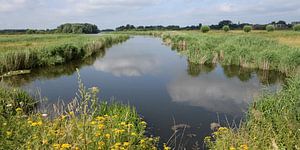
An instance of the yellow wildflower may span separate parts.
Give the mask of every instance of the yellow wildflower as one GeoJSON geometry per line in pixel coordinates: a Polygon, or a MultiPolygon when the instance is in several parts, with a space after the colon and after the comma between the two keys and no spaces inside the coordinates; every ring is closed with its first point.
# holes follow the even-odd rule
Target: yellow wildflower
{"type": "Polygon", "coordinates": [[[95,121],[90,121],[92,122],[89,124],[94,125],[97,123],[95,121]]]}
{"type": "Polygon", "coordinates": [[[140,123],[140,124],[145,125],[146,125],[148,124],[144,121],[143,121],[141,122],[140,123]]]}
{"type": "Polygon", "coordinates": [[[54,144],[52,145],[54,149],[59,149],[60,148],[60,144],[54,144]]]}
{"type": "Polygon", "coordinates": [[[248,150],[248,145],[247,144],[243,144],[239,147],[243,150],[248,150]]]}
{"type": "Polygon", "coordinates": [[[98,131],[95,135],[97,137],[99,137],[101,135],[98,131]]]}
{"type": "Polygon", "coordinates": [[[120,124],[121,126],[125,126],[127,124],[125,122],[121,122],[120,124]]]}
{"type": "Polygon", "coordinates": [[[128,124],[127,127],[129,128],[131,128],[135,125],[131,124],[128,124]]]}
{"type": "Polygon", "coordinates": [[[61,148],[65,149],[63,148],[71,148],[71,145],[69,144],[62,144],[61,147],[61,148]]]}
{"type": "Polygon", "coordinates": [[[27,122],[32,124],[30,125],[34,127],[37,126],[41,126],[42,125],[42,121],[35,122],[29,121],[27,122]]]}
{"type": "Polygon", "coordinates": [[[228,132],[229,129],[225,127],[221,127],[217,130],[220,132],[228,132]]]}
{"type": "Polygon", "coordinates": [[[144,144],[145,142],[145,140],[143,139],[141,139],[140,144],[144,144]]]}
{"type": "Polygon", "coordinates": [[[128,142],[124,142],[123,145],[125,147],[127,147],[131,144],[128,142]]]}
{"type": "Polygon", "coordinates": [[[16,111],[18,112],[20,112],[24,109],[20,108],[17,108],[16,111]]]}
{"type": "Polygon", "coordinates": [[[104,129],[105,127],[105,125],[103,124],[99,124],[98,127],[100,130],[104,129]]]}
{"type": "Polygon", "coordinates": [[[106,144],[102,141],[100,141],[99,143],[98,141],[98,146],[101,147],[102,147],[106,144]]]}
{"type": "Polygon", "coordinates": [[[74,112],[72,111],[68,113],[70,114],[68,115],[74,116],[74,112]]]}
{"type": "Polygon", "coordinates": [[[236,148],[232,146],[228,149],[231,150],[236,150],[236,148]]]}
{"type": "Polygon", "coordinates": [[[108,140],[111,136],[110,134],[105,134],[105,136],[108,140]]]}
{"type": "Polygon", "coordinates": [[[170,146],[169,148],[165,143],[163,147],[164,149],[165,150],[171,150],[170,146]]]}
{"type": "Polygon", "coordinates": [[[132,131],[131,136],[137,136],[137,133],[133,132],[132,131]]]}
{"type": "Polygon", "coordinates": [[[7,131],[6,133],[7,137],[11,136],[12,134],[12,132],[11,131],[7,131]]]}
{"type": "Polygon", "coordinates": [[[105,118],[101,116],[97,116],[99,117],[96,117],[96,120],[101,122],[105,121],[105,118]]]}

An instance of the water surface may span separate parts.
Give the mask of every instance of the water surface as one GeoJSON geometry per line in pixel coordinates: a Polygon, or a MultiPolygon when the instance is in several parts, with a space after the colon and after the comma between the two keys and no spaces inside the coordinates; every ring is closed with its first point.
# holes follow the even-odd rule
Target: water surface
{"type": "Polygon", "coordinates": [[[172,51],[170,47],[163,45],[160,39],[150,37],[136,36],[123,43],[114,46],[108,49],[99,51],[97,55],[88,59],[83,62],[76,61],[65,65],[41,69],[33,70],[31,74],[14,77],[7,81],[8,84],[19,86],[32,91],[40,88],[42,96],[48,97],[50,103],[55,103],[58,99],[62,99],[67,102],[73,98],[77,90],[77,77],[76,68],[79,68],[82,79],[87,87],[98,86],[101,90],[100,97],[107,100],[114,99],[135,106],[139,112],[149,124],[149,134],[156,136],[160,136],[162,142],[167,142],[173,133],[172,126],[180,124],[185,124],[189,126],[184,132],[184,138],[183,142],[189,148],[197,142],[202,146],[202,140],[205,136],[210,134],[210,123],[215,122],[220,122],[223,126],[234,121],[239,122],[254,97],[260,94],[263,89],[277,90],[282,83],[283,76],[273,71],[263,71],[247,69],[231,66],[223,67],[219,65],[198,65],[189,62],[186,57],[180,56],[176,51],[172,51]]]}

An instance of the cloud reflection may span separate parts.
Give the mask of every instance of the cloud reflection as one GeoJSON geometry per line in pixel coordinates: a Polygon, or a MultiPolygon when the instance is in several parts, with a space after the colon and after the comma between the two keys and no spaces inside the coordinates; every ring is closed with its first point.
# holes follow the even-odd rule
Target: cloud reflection
{"type": "Polygon", "coordinates": [[[216,112],[235,114],[241,114],[243,111],[251,101],[256,94],[258,96],[260,87],[259,81],[250,80],[249,82],[242,82],[237,79],[226,79],[225,77],[219,76],[213,73],[196,78],[194,78],[187,76],[182,76],[177,79],[172,81],[167,87],[167,89],[172,99],[172,101],[186,103],[193,106],[198,106],[206,108],[208,110],[216,112]]]}
{"type": "Polygon", "coordinates": [[[115,76],[119,77],[123,76],[134,77],[140,76],[144,74],[151,74],[156,72],[159,68],[160,63],[159,58],[153,54],[147,54],[131,53],[131,55],[115,55],[112,57],[107,56],[103,59],[99,60],[94,64],[94,68],[97,70],[113,74],[115,76]]]}

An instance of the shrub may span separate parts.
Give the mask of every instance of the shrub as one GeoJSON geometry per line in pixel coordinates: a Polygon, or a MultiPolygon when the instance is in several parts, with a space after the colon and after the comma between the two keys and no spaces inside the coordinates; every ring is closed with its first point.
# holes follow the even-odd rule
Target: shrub
{"type": "Polygon", "coordinates": [[[224,25],[222,29],[226,32],[228,32],[230,29],[231,28],[227,25],[224,25]]]}
{"type": "Polygon", "coordinates": [[[210,27],[208,26],[202,26],[200,30],[204,33],[206,33],[210,31],[210,27]]]}
{"type": "Polygon", "coordinates": [[[275,30],[275,26],[273,25],[267,25],[266,28],[267,31],[270,32],[274,31],[275,30]]]}
{"type": "Polygon", "coordinates": [[[300,24],[297,24],[293,26],[294,31],[300,31],[300,24]]]}
{"type": "Polygon", "coordinates": [[[252,30],[252,26],[248,25],[245,25],[243,28],[244,32],[248,33],[249,32],[252,30]]]}

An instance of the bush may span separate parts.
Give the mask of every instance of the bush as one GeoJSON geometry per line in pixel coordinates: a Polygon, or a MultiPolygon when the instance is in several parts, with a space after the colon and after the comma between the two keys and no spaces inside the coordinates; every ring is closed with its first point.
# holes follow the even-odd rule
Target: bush
{"type": "Polygon", "coordinates": [[[231,28],[227,25],[224,25],[222,29],[226,32],[228,32],[230,29],[231,28]]]}
{"type": "Polygon", "coordinates": [[[246,25],[243,27],[244,32],[248,33],[249,32],[252,30],[252,26],[246,25]]]}
{"type": "Polygon", "coordinates": [[[202,26],[200,30],[204,33],[206,33],[210,31],[210,27],[208,26],[202,26]]]}
{"type": "Polygon", "coordinates": [[[294,31],[300,31],[300,24],[297,24],[293,26],[294,31]]]}
{"type": "Polygon", "coordinates": [[[266,28],[267,31],[270,32],[274,31],[275,30],[275,26],[273,25],[267,25],[266,28]]]}

